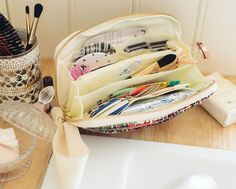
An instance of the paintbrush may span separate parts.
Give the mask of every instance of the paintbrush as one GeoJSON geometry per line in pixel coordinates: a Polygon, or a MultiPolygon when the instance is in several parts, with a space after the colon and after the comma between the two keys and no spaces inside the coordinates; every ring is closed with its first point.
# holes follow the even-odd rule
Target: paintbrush
{"type": "Polygon", "coordinates": [[[40,4],[36,4],[34,8],[34,17],[33,22],[31,28],[29,39],[27,43],[26,50],[28,50],[32,47],[35,37],[35,35],[37,28],[39,20],[39,18],[43,10],[43,6],[40,4]]]}
{"type": "Polygon", "coordinates": [[[30,17],[29,13],[30,15],[30,10],[28,4],[25,8],[25,12],[26,16],[25,14],[26,18],[26,24],[27,38],[27,42],[29,40],[30,32],[30,17]]]}
{"type": "Polygon", "coordinates": [[[147,75],[152,73],[156,73],[161,71],[165,71],[173,69],[177,67],[177,56],[174,54],[169,54],[165,56],[161,58],[161,59],[142,70],[137,73],[135,73],[131,76],[133,77],[147,75]]]}

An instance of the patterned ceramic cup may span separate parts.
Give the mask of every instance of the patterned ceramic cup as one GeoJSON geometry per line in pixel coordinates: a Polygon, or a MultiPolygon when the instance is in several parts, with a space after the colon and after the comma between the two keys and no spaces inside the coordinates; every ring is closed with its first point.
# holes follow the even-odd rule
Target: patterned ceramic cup
{"type": "MultiPolygon", "coordinates": [[[[41,78],[39,46],[36,39],[32,48],[25,52],[12,56],[0,56],[0,103],[7,100],[11,100],[24,102],[29,103],[33,103],[37,102],[38,96],[42,86],[41,78]]],[[[18,32],[22,39],[26,42],[26,31],[19,29],[18,32]]]]}

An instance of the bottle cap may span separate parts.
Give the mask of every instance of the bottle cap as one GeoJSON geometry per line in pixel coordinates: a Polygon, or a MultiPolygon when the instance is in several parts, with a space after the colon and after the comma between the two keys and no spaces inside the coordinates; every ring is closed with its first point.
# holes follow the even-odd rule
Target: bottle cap
{"type": "Polygon", "coordinates": [[[53,78],[50,76],[47,76],[43,77],[43,86],[44,88],[48,86],[53,86],[53,78]]]}

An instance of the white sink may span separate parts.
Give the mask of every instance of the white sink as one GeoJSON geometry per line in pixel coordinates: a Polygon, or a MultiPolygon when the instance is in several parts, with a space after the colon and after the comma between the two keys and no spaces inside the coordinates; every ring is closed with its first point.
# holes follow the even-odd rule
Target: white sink
{"type": "MultiPolygon", "coordinates": [[[[168,144],[153,142],[136,141],[132,140],[118,139],[107,137],[83,136],[83,139],[87,145],[90,151],[90,153],[82,181],[80,189],[92,189],[96,188],[101,189],[179,189],[185,189],[184,185],[192,178],[206,178],[207,181],[205,185],[209,184],[208,181],[213,182],[215,187],[202,187],[201,189],[236,189],[236,152],[232,152],[221,150],[217,150],[202,148],[191,147],[179,145],[168,144]]],[[[41,189],[58,189],[57,180],[54,162],[53,158],[52,158],[41,189]]],[[[199,189],[199,186],[192,189],[199,189]]]]}

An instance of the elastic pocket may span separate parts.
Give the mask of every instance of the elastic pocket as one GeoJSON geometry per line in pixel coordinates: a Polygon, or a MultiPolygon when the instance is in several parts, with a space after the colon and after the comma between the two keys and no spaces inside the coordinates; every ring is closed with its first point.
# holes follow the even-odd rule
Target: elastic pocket
{"type": "Polygon", "coordinates": [[[138,56],[122,61],[118,63],[114,64],[108,66],[89,73],[85,75],[80,77],[76,82],[80,92],[80,96],[87,94],[107,85],[123,80],[125,80],[130,77],[133,73],[151,65],[152,63],[156,61],[161,57],[171,53],[174,53],[170,50],[166,50],[168,51],[157,52],[138,56]]]}
{"type": "Polygon", "coordinates": [[[81,101],[81,98],[77,96],[76,96],[74,97],[73,97],[70,109],[70,111],[66,112],[66,114],[67,116],[72,118],[75,117],[78,119],[82,119],[83,117],[84,110],[83,105],[81,101]]]}
{"type": "Polygon", "coordinates": [[[79,96],[79,91],[78,87],[75,82],[72,82],[71,85],[68,99],[66,108],[66,112],[70,112],[72,104],[73,104],[73,101],[75,96],[79,96]]]}
{"type": "MultiPolygon", "coordinates": [[[[90,108],[96,106],[98,101],[101,100],[103,101],[107,99],[109,95],[121,89],[132,86],[146,83],[151,82],[158,82],[165,81],[169,82],[173,80],[179,80],[183,83],[189,83],[192,89],[193,88],[199,90],[199,83],[205,83],[205,80],[201,73],[200,73],[195,65],[186,65],[184,66],[179,68],[171,71],[162,72],[155,74],[145,76],[135,77],[131,79],[126,80],[117,82],[106,86],[85,95],[75,97],[73,103],[79,104],[82,105],[78,107],[74,106],[75,109],[71,109],[71,113],[75,112],[73,111],[79,112],[83,114],[87,113],[90,108]],[[78,111],[77,108],[81,108],[78,111]],[[79,102],[74,102],[77,100],[79,102]]],[[[82,118],[81,115],[80,113],[80,118],[82,118]]]]}
{"type": "Polygon", "coordinates": [[[57,91],[58,96],[57,96],[60,107],[64,110],[66,109],[67,104],[69,96],[69,92],[71,88],[71,83],[72,85],[73,80],[64,64],[60,63],[58,63],[57,70],[57,76],[59,75],[59,77],[57,77],[57,91]]]}

